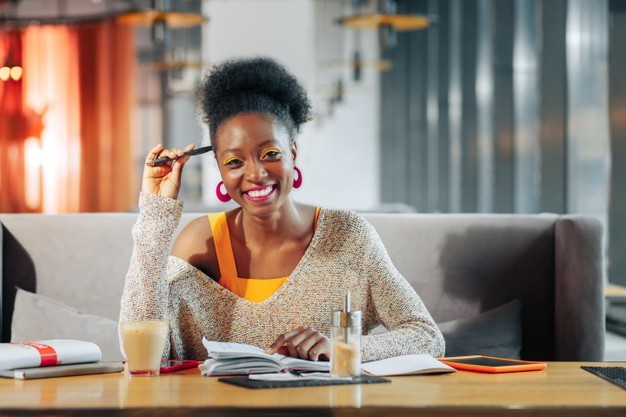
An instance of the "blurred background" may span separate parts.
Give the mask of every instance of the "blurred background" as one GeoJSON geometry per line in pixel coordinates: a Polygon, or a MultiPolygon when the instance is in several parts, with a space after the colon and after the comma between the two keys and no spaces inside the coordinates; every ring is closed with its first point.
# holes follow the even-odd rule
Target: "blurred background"
{"type": "MultiPolygon", "coordinates": [[[[135,210],[146,152],[159,142],[168,147],[209,144],[207,134],[196,120],[192,92],[201,75],[213,64],[237,56],[270,56],[289,68],[309,92],[316,115],[300,134],[298,165],[304,174],[304,187],[294,192],[297,200],[318,205],[368,211],[466,213],[573,213],[596,217],[605,225],[608,280],[626,286],[626,191],[625,186],[626,166],[626,2],[619,0],[165,0],[0,0],[0,212],[64,213],[135,210]]],[[[223,211],[213,192],[220,178],[212,154],[192,158],[185,171],[182,195],[186,211],[223,211]]]]}

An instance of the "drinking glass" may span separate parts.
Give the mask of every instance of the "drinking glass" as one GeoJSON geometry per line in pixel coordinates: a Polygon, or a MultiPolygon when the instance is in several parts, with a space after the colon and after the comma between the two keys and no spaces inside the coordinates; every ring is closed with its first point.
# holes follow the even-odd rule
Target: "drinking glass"
{"type": "Polygon", "coordinates": [[[158,376],[160,371],[160,366],[164,350],[168,335],[168,323],[165,321],[126,321],[120,323],[121,335],[129,372],[131,376],[158,376]]]}

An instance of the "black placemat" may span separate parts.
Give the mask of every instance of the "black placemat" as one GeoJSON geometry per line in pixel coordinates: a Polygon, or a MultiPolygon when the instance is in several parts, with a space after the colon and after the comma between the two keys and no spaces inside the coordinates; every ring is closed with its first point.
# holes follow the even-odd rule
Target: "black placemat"
{"type": "Polygon", "coordinates": [[[581,368],[614,384],[626,390],[626,368],[618,366],[581,366],[581,368]]]}
{"type": "Polygon", "coordinates": [[[388,379],[369,375],[362,375],[351,380],[314,379],[306,379],[290,381],[276,381],[250,380],[247,376],[229,377],[222,377],[218,379],[218,381],[252,389],[282,388],[289,387],[325,386],[330,385],[362,384],[379,383],[386,383],[392,381],[388,379]]]}

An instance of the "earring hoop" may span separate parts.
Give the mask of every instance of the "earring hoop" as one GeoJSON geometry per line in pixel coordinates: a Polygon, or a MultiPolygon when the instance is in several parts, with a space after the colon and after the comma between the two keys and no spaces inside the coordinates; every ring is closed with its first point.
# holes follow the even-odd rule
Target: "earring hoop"
{"type": "Polygon", "coordinates": [[[294,171],[295,170],[297,174],[297,178],[294,179],[293,187],[296,189],[300,188],[302,186],[303,178],[301,171],[296,167],[294,167],[294,171]]]}
{"type": "Polygon", "coordinates": [[[225,203],[230,201],[231,199],[230,195],[226,192],[227,193],[222,193],[221,188],[222,185],[223,187],[223,181],[220,181],[217,185],[216,189],[216,193],[218,200],[225,203]]]}

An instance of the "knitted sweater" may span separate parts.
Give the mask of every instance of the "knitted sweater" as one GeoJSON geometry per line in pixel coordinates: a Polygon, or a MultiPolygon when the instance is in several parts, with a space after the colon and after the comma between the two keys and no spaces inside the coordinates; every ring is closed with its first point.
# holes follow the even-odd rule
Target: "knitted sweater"
{"type": "Polygon", "coordinates": [[[393,265],[376,231],[359,215],[351,211],[321,209],[316,231],[306,252],[288,279],[272,296],[260,303],[251,302],[237,296],[185,261],[169,255],[171,240],[180,220],[182,209],[180,201],[142,193],[139,202],[139,217],[133,228],[134,248],[122,298],[120,320],[168,320],[170,327],[170,337],[165,355],[172,358],[204,360],[207,355],[201,339],[243,343],[266,348],[281,334],[301,326],[313,328],[329,336],[331,311],[341,309],[345,292],[351,290],[352,310],[362,310],[362,361],[368,361],[414,353],[427,353],[437,357],[444,354],[444,341],[441,333],[415,291],[393,265]],[[380,323],[389,331],[379,334],[367,334],[380,323]]]}

